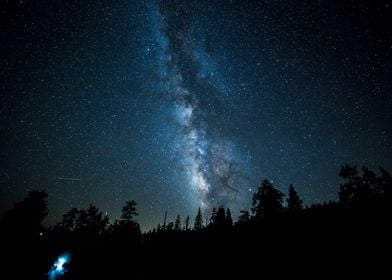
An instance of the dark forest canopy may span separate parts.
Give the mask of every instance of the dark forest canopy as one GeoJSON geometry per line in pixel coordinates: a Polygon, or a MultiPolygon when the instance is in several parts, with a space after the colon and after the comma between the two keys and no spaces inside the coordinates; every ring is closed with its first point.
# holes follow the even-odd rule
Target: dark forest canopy
{"type": "MultiPolygon", "coordinates": [[[[236,222],[233,221],[230,210],[220,206],[213,208],[210,217],[204,217],[200,207],[192,225],[189,216],[181,220],[181,214],[177,215],[175,221],[164,221],[164,225],[159,224],[147,233],[170,230],[179,231],[198,230],[223,226],[233,227],[246,223],[253,223],[271,217],[288,214],[309,212],[314,209],[335,207],[344,209],[349,208],[355,209],[384,207],[390,202],[392,190],[392,178],[389,172],[380,166],[380,176],[366,167],[360,170],[355,166],[346,165],[341,168],[339,175],[344,180],[340,187],[338,202],[331,201],[320,204],[315,204],[305,207],[298,193],[293,185],[289,185],[287,198],[284,205],[285,195],[268,180],[264,179],[261,184],[253,195],[251,213],[247,210],[242,210],[236,222]]],[[[76,232],[87,232],[98,236],[111,232],[116,228],[132,223],[139,231],[139,226],[136,219],[137,215],[137,203],[133,200],[128,200],[122,208],[121,217],[110,224],[109,217],[101,212],[96,206],[92,205],[85,209],[73,208],[63,215],[62,220],[52,227],[44,228],[41,223],[48,214],[47,201],[48,195],[43,191],[34,190],[29,192],[27,197],[23,201],[14,203],[14,207],[5,213],[2,219],[3,232],[22,232],[27,235],[36,235],[45,232],[57,231],[76,232]]]]}
{"type": "MultiPolygon", "coordinates": [[[[44,228],[41,224],[48,213],[46,192],[40,191],[31,191],[24,200],[15,204],[2,218],[1,227],[2,240],[9,255],[10,267],[16,264],[21,250],[32,258],[25,273],[30,277],[40,279],[50,271],[57,271],[53,266],[53,260],[60,254],[67,251],[66,256],[74,255],[75,261],[69,261],[59,279],[74,279],[73,276],[84,277],[92,272],[88,269],[91,265],[100,264],[96,273],[112,273],[118,262],[124,261],[143,262],[144,256],[157,256],[150,262],[151,267],[166,260],[169,254],[185,248],[190,252],[202,248],[213,253],[236,249],[250,252],[261,246],[266,257],[279,251],[291,254],[291,250],[311,250],[312,246],[310,240],[314,238],[324,241],[316,244],[322,250],[338,250],[340,246],[348,246],[349,251],[357,247],[350,239],[360,238],[362,246],[384,243],[388,240],[390,215],[392,208],[392,177],[389,172],[380,167],[380,175],[364,167],[360,170],[355,166],[344,165],[338,175],[344,180],[340,185],[339,200],[304,207],[300,196],[292,185],[289,186],[288,195],[284,204],[285,195],[268,180],[263,180],[253,196],[251,211],[243,210],[238,219],[234,222],[230,209],[220,206],[213,209],[211,215],[206,217],[199,208],[194,219],[178,215],[174,221],[165,221],[152,230],[142,233],[136,218],[138,214],[136,201],[131,200],[126,202],[122,209],[121,217],[110,224],[108,216],[92,204],[85,209],[73,208],[63,215],[62,220],[52,227],[44,228]],[[371,229],[370,233],[365,233],[364,229],[371,229]]],[[[127,271],[120,271],[118,275],[126,275],[127,271]]]]}

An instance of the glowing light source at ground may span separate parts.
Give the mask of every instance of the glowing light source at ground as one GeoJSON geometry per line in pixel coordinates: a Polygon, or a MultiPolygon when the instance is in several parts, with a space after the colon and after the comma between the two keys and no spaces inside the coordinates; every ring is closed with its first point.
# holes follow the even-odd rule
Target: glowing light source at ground
{"type": "Polygon", "coordinates": [[[49,280],[59,279],[67,271],[66,267],[63,266],[68,263],[69,263],[70,259],[70,255],[69,253],[65,253],[65,254],[60,255],[56,261],[54,263],[48,274],[49,278],[49,280]]]}

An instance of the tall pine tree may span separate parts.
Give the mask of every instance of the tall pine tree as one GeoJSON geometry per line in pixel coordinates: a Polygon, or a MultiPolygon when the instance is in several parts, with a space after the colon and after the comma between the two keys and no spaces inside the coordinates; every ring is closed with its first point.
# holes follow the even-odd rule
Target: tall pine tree
{"type": "Polygon", "coordinates": [[[180,215],[177,215],[177,217],[174,224],[174,230],[176,231],[180,231],[181,229],[181,222],[180,215]]]}
{"type": "Polygon", "coordinates": [[[297,192],[291,183],[288,190],[287,207],[288,211],[298,211],[302,209],[303,208],[302,204],[303,202],[300,198],[297,192]]]}
{"type": "Polygon", "coordinates": [[[253,203],[252,211],[256,219],[260,219],[260,218],[273,216],[281,212],[283,208],[282,201],[283,203],[283,193],[274,187],[272,183],[265,179],[260,186],[257,191],[253,196],[253,203]]]}
{"type": "Polygon", "coordinates": [[[197,231],[201,230],[203,227],[203,219],[201,211],[201,209],[199,206],[198,211],[198,212],[195,218],[194,224],[194,228],[193,229],[197,231]]]}

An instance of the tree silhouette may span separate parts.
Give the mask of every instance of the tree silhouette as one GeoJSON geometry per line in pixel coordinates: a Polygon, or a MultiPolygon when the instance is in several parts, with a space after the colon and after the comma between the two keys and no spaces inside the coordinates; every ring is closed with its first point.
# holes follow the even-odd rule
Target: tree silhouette
{"type": "Polygon", "coordinates": [[[284,196],[282,192],[274,188],[274,186],[269,181],[265,179],[260,186],[257,191],[253,196],[252,211],[254,214],[256,219],[259,219],[263,217],[269,217],[277,214],[282,211],[283,207],[282,205],[283,197],[284,196]]]}
{"type": "Polygon", "coordinates": [[[86,209],[81,209],[73,208],[69,211],[63,215],[63,218],[61,222],[57,224],[55,228],[70,232],[75,232],[83,234],[89,236],[95,236],[102,235],[108,227],[109,223],[109,219],[107,215],[103,215],[103,214],[95,205],[91,205],[86,209]]]}
{"type": "Polygon", "coordinates": [[[109,223],[109,218],[101,212],[99,210],[96,206],[90,204],[89,208],[79,210],[79,212],[76,221],[75,231],[91,235],[95,235],[95,236],[103,234],[109,223]]]}
{"type": "Polygon", "coordinates": [[[75,229],[76,225],[76,220],[79,214],[79,210],[76,208],[72,208],[72,209],[67,212],[68,213],[63,214],[63,217],[62,222],[61,222],[56,226],[66,231],[72,231],[75,229]]]}
{"type": "Polygon", "coordinates": [[[217,211],[215,207],[213,207],[210,219],[210,225],[212,225],[216,223],[216,219],[217,211]]]}
{"type": "Polygon", "coordinates": [[[362,172],[363,172],[362,176],[362,180],[363,184],[367,185],[371,189],[375,189],[376,187],[377,179],[377,175],[372,171],[366,167],[362,167],[362,172]]]}
{"type": "Polygon", "coordinates": [[[210,223],[208,227],[212,229],[219,230],[226,230],[233,226],[233,220],[232,218],[230,209],[225,210],[223,206],[220,206],[217,211],[214,207],[210,220],[210,223]]]}
{"type": "Polygon", "coordinates": [[[340,173],[339,171],[339,176],[347,180],[353,180],[358,174],[357,166],[355,166],[351,167],[350,165],[346,164],[343,166],[342,167],[340,173]]]}
{"type": "Polygon", "coordinates": [[[4,227],[5,229],[14,233],[22,235],[39,236],[39,234],[43,228],[41,224],[44,219],[48,214],[47,201],[47,194],[43,191],[34,190],[29,192],[26,198],[22,201],[14,203],[14,207],[6,213],[3,219],[4,227]]]}
{"type": "Polygon", "coordinates": [[[230,209],[228,207],[226,210],[226,222],[227,226],[232,227],[233,225],[233,221],[230,209]]]}
{"type": "MultiPolygon", "coordinates": [[[[23,279],[40,279],[53,261],[47,261],[58,255],[60,250],[72,251],[73,259],[68,265],[70,276],[64,275],[64,279],[99,279],[101,275],[90,277],[92,273],[107,269],[110,275],[122,264],[138,264],[146,260],[145,256],[154,256],[149,264],[155,267],[154,261],[161,261],[167,254],[167,250],[178,252],[182,250],[193,252],[201,248],[211,248],[215,251],[235,248],[262,249],[265,257],[275,256],[270,252],[296,252],[300,249],[309,246],[313,253],[314,242],[306,243],[310,236],[315,236],[321,240],[326,241],[326,245],[321,245],[321,254],[333,243],[340,247],[333,247],[333,252],[340,253],[336,248],[343,248],[346,252],[355,249],[369,241],[372,247],[383,247],[390,239],[389,225],[392,201],[390,196],[392,187],[392,177],[385,169],[380,168],[381,176],[364,167],[359,173],[355,166],[344,165],[340,173],[344,180],[339,194],[342,201],[316,204],[303,208],[301,199],[292,185],[288,188],[287,213],[301,209],[301,215],[276,215],[283,211],[282,201],[284,195],[265,179],[253,197],[253,218],[246,209],[241,211],[235,227],[232,231],[233,220],[230,209],[222,207],[213,210],[208,225],[203,223],[202,208],[198,208],[192,232],[181,233],[182,224],[178,214],[174,222],[166,223],[167,212],[165,213],[164,228],[158,223],[157,228],[141,234],[139,225],[134,219],[137,214],[135,201],[126,201],[120,216],[107,230],[109,219],[96,207],[92,205],[85,209],[74,208],[64,214],[62,220],[53,230],[49,230],[42,237],[34,239],[22,234],[37,234],[42,228],[40,224],[48,212],[46,205],[46,193],[33,191],[23,201],[15,203],[13,208],[4,217],[15,234],[15,240],[11,234],[6,235],[4,247],[9,245],[9,251],[3,255],[10,259],[10,253],[15,252],[15,263],[20,267],[20,252],[23,252],[23,257],[29,261],[23,265],[24,270],[31,271],[37,267],[38,277],[24,277],[23,279]],[[360,243],[354,242],[347,243],[347,239],[341,236],[361,236],[360,243]],[[291,238],[284,238],[289,228],[291,238]],[[86,277],[76,274],[84,270],[86,277]],[[369,233],[364,228],[372,228],[369,233]],[[55,231],[60,228],[64,231],[55,231]]],[[[189,215],[183,223],[185,232],[189,229],[189,215]]],[[[129,269],[124,269],[122,273],[129,273],[129,269]]],[[[124,275],[118,279],[126,279],[128,275],[124,275]]],[[[8,228],[2,228],[2,232],[8,228]]],[[[133,266],[138,269],[138,265],[133,266]]]]}
{"type": "Polygon", "coordinates": [[[290,184],[288,191],[287,205],[288,211],[292,211],[292,212],[301,210],[303,208],[302,203],[303,205],[303,201],[300,198],[297,192],[293,186],[294,185],[290,184]]]}
{"type": "Polygon", "coordinates": [[[345,181],[345,183],[340,185],[340,189],[339,196],[340,202],[344,204],[348,204],[352,202],[353,201],[354,193],[354,189],[358,180],[358,171],[356,166],[352,167],[346,164],[345,166],[342,166],[339,176],[343,178],[345,181]]]}
{"type": "Polygon", "coordinates": [[[180,231],[181,229],[181,222],[180,215],[177,215],[174,225],[174,230],[176,231],[180,231]]]}
{"type": "Polygon", "coordinates": [[[199,206],[197,214],[195,218],[194,225],[193,229],[196,231],[200,231],[203,227],[203,219],[201,211],[201,209],[199,206]]]}
{"type": "Polygon", "coordinates": [[[377,189],[378,187],[378,192],[383,194],[388,197],[390,197],[392,193],[392,177],[388,171],[381,167],[379,167],[379,169],[381,173],[381,177],[378,178],[378,184],[377,189]]]}
{"type": "Polygon", "coordinates": [[[169,222],[166,226],[166,231],[173,231],[174,227],[174,223],[173,222],[169,222]]]}
{"type": "Polygon", "coordinates": [[[225,208],[224,210],[223,206],[220,206],[217,211],[216,214],[215,220],[214,222],[215,226],[222,227],[226,224],[226,217],[225,208]]]}
{"type": "Polygon", "coordinates": [[[367,204],[372,202],[376,197],[378,193],[380,188],[379,184],[380,180],[374,172],[365,167],[362,168],[362,174],[359,174],[356,166],[352,167],[346,164],[344,167],[343,165],[339,174],[345,181],[344,184],[340,184],[340,190],[339,195],[340,203],[347,206],[363,208],[367,204]]]}
{"type": "Polygon", "coordinates": [[[241,210],[240,213],[240,215],[238,219],[237,224],[242,225],[246,224],[250,222],[250,216],[249,211],[243,210],[241,210]]]}
{"type": "Polygon", "coordinates": [[[127,240],[128,244],[137,242],[141,235],[140,226],[133,218],[138,215],[136,208],[136,202],[132,200],[126,201],[124,206],[122,207],[121,220],[116,220],[114,224],[112,225],[110,230],[113,234],[115,236],[120,240],[127,240]]]}
{"type": "Polygon", "coordinates": [[[129,201],[126,201],[125,206],[122,207],[122,211],[121,218],[122,220],[127,222],[134,221],[134,217],[138,215],[137,211],[136,210],[136,202],[133,200],[129,201]]]}
{"type": "Polygon", "coordinates": [[[185,220],[184,230],[187,231],[189,230],[189,221],[190,219],[188,215],[185,220]]]}

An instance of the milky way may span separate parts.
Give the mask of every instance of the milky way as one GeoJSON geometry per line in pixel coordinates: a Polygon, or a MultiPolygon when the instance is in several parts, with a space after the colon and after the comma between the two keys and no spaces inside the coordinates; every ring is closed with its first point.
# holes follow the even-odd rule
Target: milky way
{"type": "Polygon", "coordinates": [[[177,215],[194,217],[199,206],[203,207],[203,215],[207,217],[212,207],[229,206],[234,217],[242,210],[250,210],[253,192],[265,177],[287,195],[288,184],[293,184],[306,205],[336,199],[341,181],[338,175],[341,165],[346,163],[376,170],[378,165],[392,170],[392,119],[391,46],[391,5],[385,1],[296,1],[295,6],[291,1],[229,0],[154,0],[44,1],[3,1],[0,38],[1,113],[0,182],[0,214],[13,206],[13,202],[22,200],[31,189],[44,189],[48,194],[49,214],[45,224],[54,225],[71,207],[84,208],[93,203],[113,219],[120,218],[122,206],[126,200],[136,200],[139,214],[138,220],[144,229],[150,229],[163,222],[166,209],[168,221],[174,220],[177,215]]]}
{"type": "Polygon", "coordinates": [[[228,110],[224,105],[224,93],[220,91],[209,73],[203,69],[203,61],[200,52],[207,52],[200,47],[200,42],[194,39],[201,36],[194,36],[193,32],[190,11],[185,7],[185,2],[177,1],[162,1],[159,6],[160,14],[162,19],[161,30],[165,43],[163,44],[166,64],[166,71],[164,75],[167,93],[172,98],[173,112],[178,129],[179,150],[181,161],[187,176],[189,185],[197,195],[201,207],[208,209],[214,206],[227,206],[235,202],[240,192],[234,187],[240,176],[235,167],[235,148],[233,144],[224,132],[225,122],[223,116],[228,110]]]}

